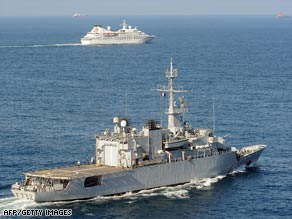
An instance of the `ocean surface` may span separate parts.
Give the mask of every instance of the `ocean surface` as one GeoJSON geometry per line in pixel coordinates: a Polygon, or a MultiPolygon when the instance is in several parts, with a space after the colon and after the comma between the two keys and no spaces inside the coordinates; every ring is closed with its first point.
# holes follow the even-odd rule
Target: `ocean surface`
{"type": "MultiPolygon", "coordinates": [[[[292,124],[292,19],[278,19],[272,16],[219,16],[143,17],[128,17],[0,17],[0,216],[4,209],[72,209],[73,218],[235,218],[239,219],[252,218],[292,218],[292,154],[291,150],[292,124]],[[95,144],[95,135],[113,126],[112,121],[113,116],[129,116],[134,126],[140,129],[148,119],[160,120],[161,113],[166,107],[166,97],[161,108],[159,94],[150,90],[158,84],[165,84],[164,72],[168,68],[171,56],[179,73],[176,83],[194,91],[185,95],[189,104],[189,109],[184,118],[194,127],[212,127],[212,97],[215,96],[216,126],[216,135],[228,135],[227,140],[230,145],[240,147],[256,144],[267,144],[266,148],[255,167],[247,170],[239,170],[229,175],[211,179],[206,179],[202,182],[142,191],[135,194],[128,193],[120,197],[95,198],[91,200],[37,204],[29,201],[13,199],[9,185],[22,180],[22,173],[35,170],[76,164],[76,160],[87,161],[93,156],[95,144]],[[80,46],[80,38],[96,24],[108,25],[117,30],[123,18],[131,25],[156,36],[152,42],[142,45],[80,46]]],[[[162,122],[166,125],[166,116],[162,122]]]]}

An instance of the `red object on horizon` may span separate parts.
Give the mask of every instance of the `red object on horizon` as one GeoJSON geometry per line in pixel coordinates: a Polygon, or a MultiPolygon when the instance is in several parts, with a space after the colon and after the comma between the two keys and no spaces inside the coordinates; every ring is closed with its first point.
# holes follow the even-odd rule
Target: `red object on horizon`
{"type": "Polygon", "coordinates": [[[290,16],[284,14],[284,13],[281,13],[277,14],[277,17],[280,18],[290,18],[290,16]]]}

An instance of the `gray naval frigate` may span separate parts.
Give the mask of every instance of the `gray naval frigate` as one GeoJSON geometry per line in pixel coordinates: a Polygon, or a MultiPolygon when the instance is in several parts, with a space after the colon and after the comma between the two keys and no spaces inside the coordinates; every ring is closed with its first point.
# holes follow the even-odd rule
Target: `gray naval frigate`
{"type": "Polygon", "coordinates": [[[227,174],[241,166],[249,167],[253,166],[266,146],[262,145],[249,146],[239,149],[227,145],[223,137],[215,136],[213,129],[193,128],[182,118],[187,108],[185,98],[179,96],[177,105],[175,101],[175,94],[188,91],[175,88],[173,83],[178,74],[171,61],[170,68],[166,72],[166,77],[168,81],[168,86],[159,86],[156,90],[162,93],[168,93],[169,103],[167,114],[168,118],[168,127],[164,128],[154,120],[148,120],[140,132],[130,124],[129,119],[114,117],[113,121],[114,125],[113,130],[105,129],[104,133],[96,137],[95,159],[90,164],[82,165],[78,161],[76,166],[44,170],[25,173],[25,179],[12,185],[12,192],[18,199],[28,199],[41,202],[83,199],[87,199],[99,196],[115,195],[147,189],[199,181],[205,178],[210,178],[227,174]]]}

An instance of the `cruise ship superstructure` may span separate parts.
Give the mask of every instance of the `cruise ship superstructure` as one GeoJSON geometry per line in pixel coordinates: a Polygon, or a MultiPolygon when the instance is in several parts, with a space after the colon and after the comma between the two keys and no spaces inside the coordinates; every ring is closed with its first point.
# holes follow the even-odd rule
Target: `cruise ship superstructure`
{"type": "Polygon", "coordinates": [[[227,174],[240,166],[250,167],[255,164],[266,145],[257,145],[249,146],[239,149],[227,145],[224,138],[215,136],[212,129],[193,128],[187,121],[182,120],[187,106],[185,98],[181,96],[175,104],[176,94],[188,91],[175,88],[173,83],[177,75],[177,71],[170,62],[170,69],[166,71],[168,86],[160,86],[155,90],[168,94],[169,107],[166,113],[168,117],[168,127],[164,128],[156,120],[148,120],[140,131],[132,126],[129,119],[124,117],[113,117],[113,129],[106,128],[102,134],[96,137],[95,159],[89,164],[83,165],[77,164],[76,166],[44,170],[26,173],[24,181],[20,183],[18,182],[12,185],[12,192],[18,199],[29,199],[39,202],[82,199],[86,199],[98,196],[104,196],[120,194],[164,186],[181,184],[227,174]]]}
{"type": "Polygon", "coordinates": [[[155,36],[147,34],[137,29],[137,27],[132,28],[131,26],[127,24],[125,20],[124,20],[122,24],[122,28],[117,31],[112,31],[110,27],[105,28],[100,25],[95,25],[90,32],[88,32],[85,36],[81,38],[81,44],[84,45],[95,45],[116,44],[140,44],[148,42],[150,42],[155,36]]]}

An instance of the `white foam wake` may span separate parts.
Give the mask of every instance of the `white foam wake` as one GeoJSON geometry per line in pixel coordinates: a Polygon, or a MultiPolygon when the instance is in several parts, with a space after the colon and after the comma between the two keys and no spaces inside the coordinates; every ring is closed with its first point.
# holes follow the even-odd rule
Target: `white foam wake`
{"type": "Polygon", "coordinates": [[[81,44],[79,43],[71,43],[67,44],[46,44],[40,45],[42,44],[38,45],[6,45],[0,46],[0,50],[2,48],[31,48],[48,47],[62,47],[77,46],[81,46],[81,44]]]}
{"type": "Polygon", "coordinates": [[[2,216],[3,210],[6,209],[24,209],[29,208],[35,205],[36,205],[36,203],[32,201],[28,200],[21,200],[17,199],[14,197],[9,197],[7,198],[1,198],[0,201],[0,216],[2,216]]]}
{"type": "Polygon", "coordinates": [[[186,185],[192,188],[194,187],[199,190],[204,190],[211,189],[213,184],[221,180],[227,176],[225,175],[219,175],[219,176],[211,178],[205,178],[201,180],[199,180],[199,181],[195,179],[193,180],[191,180],[191,182],[187,184],[186,185]]]}
{"type": "Polygon", "coordinates": [[[239,173],[243,173],[247,172],[246,167],[245,165],[242,165],[238,167],[228,174],[233,176],[239,173]]]}
{"type": "Polygon", "coordinates": [[[164,196],[168,198],[175,199],[182,199],[189,198],[188,194],[188,190],[185,188],[183,188],[183,185],[179,185],[177,186],[161,187],[152,189],[144,190],[142,190],[134,195],[134,196],[139,197],[145,197],[160,196],[164,196]]]}

